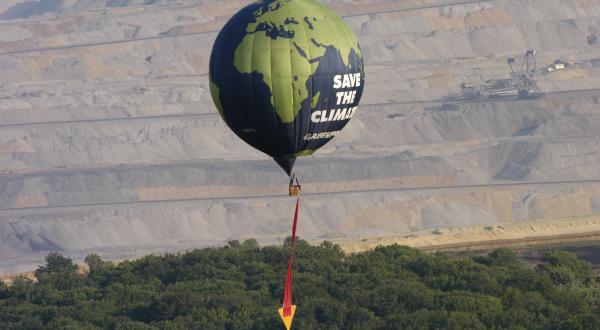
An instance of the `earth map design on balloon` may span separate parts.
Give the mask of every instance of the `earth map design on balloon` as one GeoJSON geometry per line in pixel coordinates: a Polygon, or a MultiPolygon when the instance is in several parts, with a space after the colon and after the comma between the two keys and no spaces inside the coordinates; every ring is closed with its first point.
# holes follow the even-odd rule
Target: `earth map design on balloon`
{"type": "Polygon", "coordinates": [[[221,115],[229,127],[247,143],[273,157],[294,157],[311,154],[336,136],[354,115],[364,88],[364,76],[362,56],[357,38],[344,21],[332,11],[316,0],[273,0],[254,3],[241,10],[227,23],[215,41],[210,66],[210,85],[213,98],[221,115]]]}

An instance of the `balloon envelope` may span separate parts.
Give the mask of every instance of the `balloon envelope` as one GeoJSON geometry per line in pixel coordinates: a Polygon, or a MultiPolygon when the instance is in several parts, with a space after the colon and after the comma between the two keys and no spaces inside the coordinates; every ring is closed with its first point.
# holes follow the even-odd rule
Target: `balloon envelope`
{"type": "Polygon", "coordinates": [[[337,135],[355,114],[364,88],[364,73],[362,55],[356,36],[339,16],[316,0],[271,0],[253,3],[239,11],[222,29],[214,44],[210,61],[210,87],[213,100],[221,116],[232,131],[250,145],[274,158],[289,175],[296,157],[310,155],[337,135]]]}

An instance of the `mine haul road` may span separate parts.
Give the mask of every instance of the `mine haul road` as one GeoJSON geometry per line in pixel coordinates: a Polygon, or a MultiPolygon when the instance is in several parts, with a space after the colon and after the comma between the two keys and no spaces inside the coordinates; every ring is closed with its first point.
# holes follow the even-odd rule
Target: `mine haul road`
{"type": "MultiPolygon", "coordinates": [[[[289,195],[283,194],[232,196],[223,196],[192,198],[127,201],[119,201],[96,203],[87,203],[64,205],[56,205],[36,207],[10,208],[0,208],[0,217],[13,217],[31,215],[64,213],[71,212],[86,212],[84,211],[142,208],[173,206],[187,206],[203,202],[211,202],[220,201],[235,202],[290,199],[289,195]]],[[[496,183],[464,185],[455,185],[420,187],[407,187],[376,189],[352,189],[336,191],[316,192],[304,192],[301,197],[308,199],[339,195],[362,194],[395,193],[448,191],[455,192],[469,192],[474,190],[522,188],[536,188],[542,186],[568,186],[595,185],[600,183],[600,179],[586,179],[582,180],[550,181],[496,183]]]]}

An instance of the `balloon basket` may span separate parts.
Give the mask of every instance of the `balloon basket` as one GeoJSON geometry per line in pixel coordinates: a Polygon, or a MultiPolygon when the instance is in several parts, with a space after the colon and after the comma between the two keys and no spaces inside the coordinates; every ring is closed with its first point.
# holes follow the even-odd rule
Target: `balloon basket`
{"type": "Polygon", "coordinates": [[[301,192],[301,185],[290,185],[289,188],[289,196],[299,196],[301,192]]]}

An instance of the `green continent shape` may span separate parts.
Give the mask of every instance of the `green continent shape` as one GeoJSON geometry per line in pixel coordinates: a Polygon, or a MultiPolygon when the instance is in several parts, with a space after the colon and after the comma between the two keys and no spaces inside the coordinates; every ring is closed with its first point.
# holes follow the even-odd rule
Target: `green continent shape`
{"type": "Polygon", "coordinates": [[[209,78],[209,85],[212,98],[222,119],[225,120],[223,109],[220,99],[220,90],[218,86],[209,78]]]}
{"type": "MultiPolygon", "coordinates": [[[[327,46],[334,47],[340,54],[346,66],[350,65],[350,55],[353,50],[360,57],[361,53],[355,34],[339,16],[316,0],[280,0],[272,2],[266,10],[260,9],[254,13],[256,22],[249,24],[246,30],[247,34],[235,50],[234,65],[239,72],[248,74],[255,72],[262,74],[264,83],[270,88],[272,94],[271,102],[283,123],[292,123],[300,111],[303,103],[309,96],[305,83],[316,71],[321,57],[325,55],[327,46]],[[275,38],[270,37],[273,33],[277,34],[275,38]],[[265,26],[269,27],[270,31],[265,31],[265,26]]],[[[311,100],[313,105],[316,100],[311,100]]]]}
{"type": "Polygon", "coordinates": [[[309,156],[316,152],[318,150],[316,149],[307,149],[298,152],[292,155],[288,155],[290,156],[295,157],[309,156]]]}

